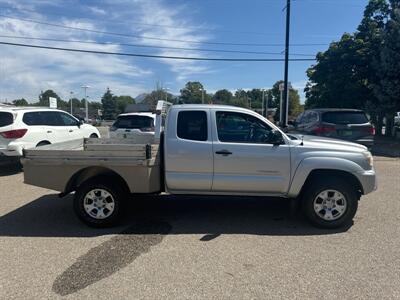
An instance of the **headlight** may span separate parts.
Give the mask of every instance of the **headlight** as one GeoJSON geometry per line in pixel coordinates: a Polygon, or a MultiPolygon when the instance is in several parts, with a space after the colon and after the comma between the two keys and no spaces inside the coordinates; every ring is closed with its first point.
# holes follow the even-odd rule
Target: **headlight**
{"type": "Polygon", "coordinates": [[[370,166],[373,167],[373,157],[371,153],[372,152],[367,151],[363,153],[363,154],[367,161],[370,166]]]}

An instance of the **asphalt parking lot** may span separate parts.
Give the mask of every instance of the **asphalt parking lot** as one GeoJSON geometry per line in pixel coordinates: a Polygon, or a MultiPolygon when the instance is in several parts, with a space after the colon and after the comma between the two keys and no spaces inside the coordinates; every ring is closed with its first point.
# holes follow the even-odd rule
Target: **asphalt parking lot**
{"type": "Polygon", "coordinates": [[[122,225],[117,228],[104,230],[91,229],[81,224],[73,214],[70,196],[59,199],[54,191],[24,185],[22,175],[17,167],[3,167],[0,171],[0,299],[68,298],[75,299],[216,299],[400,299],[400,159],[377,157],[375,163],[379,180],[379,191],[362,198],[353,226],[337,231],[318,230],[310,226],[299,216],[291,216],[288,203],[279,199],[242,198],[170,197],[143,198],[129,208],[122,225]]]}

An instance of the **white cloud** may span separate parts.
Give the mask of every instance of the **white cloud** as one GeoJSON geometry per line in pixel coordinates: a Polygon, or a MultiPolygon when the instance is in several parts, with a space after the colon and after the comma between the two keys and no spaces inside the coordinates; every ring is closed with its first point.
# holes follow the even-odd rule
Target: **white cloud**
{"type": "Polygon", "coordinates": [[[105,10],[95,6],[89,6],[88,8],[93,14],[98,15],[106,15],[106,11],[105,10]]]}
{"type": "MultiPolygon", "coordinates": [[[[144,44],[154,46],[177,47],[189,48],[198,47],[198,43],[208,40],[210,37],[184,17],[185,13],[185,7],[176,5],[171,8],[164,5],[162,1],[158,0],[136,0],[135,4],[139,9],[138,19],[142,23],[147,23],[156,24],[159,26],[132,25],[132,28],[139,29],[142,37],[140,42],[144,44]],[[146,39],[146,37],[160,37],[165,40],[158,40],[146,39]]],[[[205,62],[182,60],[161,59],[159,60],[170,67],[172,71],[176,73],[176,81],[183,82],[193,75],[206,73],[210,71],[207,63],[205,62]]],[[[163,49],[158,52],[159,55],[168,56],[196,57],[205,55],[197,51],[189,51],[174,49],[163,49]]]]}
{"type": "MultiPolygon", "coordinates": [[[[12,99],[23,97],[35,101],[41,90],[52,88],[64,97],[68,97],[71,90],[79,91],[82,84],[92,85],[90,91],[94,98],[98,98],[108,86],[117,94],[128,93],[134,96],[147,90],[155,79],[172,81],[180,85],[198,75],[212,72],[207,62],[170,60],[162,59],[157,60],[176,75],[165,79],[157,70],[153,71],[139,67],[135,59],[125,57],[77,53],[17,47],[0,45],[0,101],[5,98],[12,99]]],[[[161,0],[102,0],[98,6],[88,6],[76,7],[77,11],[85,9],[98,16],[98,22],[76,18],[58,17],[56,21],[64,25],[102,31],[130,32],[143,38],[133,38],[134,42],[152,46],[181,47],[198,47],[199,45],[191,42],[202,42],[211,38],[189,19],[187,6],[167,5],[161,0]],[[108,7],[118,8],[110,11],[111,17],[125,23],[117,29],[106,28],[102,19],[108,7]],[[157,40],[145,39],[144,36],[160,37],[167,40],[157,40]],[[186,42],[174,42],[169,40],[185,40],[186,42]],[[149,23],[161,26],[144,26],[149,23]]],[[[0,34],[46,38],[93,41],[114,39],[110,36],[77,30],[72,30],[31,23],[13,19],[0,18],[0,34]]],[[[0,4],[5,4],[12,9],[8,12],[21,17],[53,23],[44,12],[47,5],[58,6],[61,10],[66,3],[60,0],[21,0],[17,3],[13,0],[0,0],[0,4]]],[[[6,39],[2,38],[3,41],[34,44],[48,44],[52,46],[114,52],[132,52],[118,45],[108,45],[35,41],[6,39]]],[[[157,49],[151,53],[168,56],[203,56],[206,54],[195,51],[157,49]]]]}
{"type": "MultiPolygon", "coordinates": [[[[91,92],[94,98],[99,98],[108,86],[117,94],[128,93],[134,96],[145,91],[141,79],[152,74],[151,71],[140,68],[132,63],[132,59],[110,56],[28,48],[0,45],[1,56],[0,61],[0,101],[6,98],[13,99],[23,97],[36,102],[39,91],[51,88],[66,98],[71,90],[79,91],[82,84],[88,84],[92,86],[91,92]]],[[[67,30],[55,30],[43,26],[13,19],[0,19],[0,34],[65,39],[81,39],[90,41],[91,34],[67,30]]],[[[53,42],[52,46],[116,52],[122,52],[121,46],[116,45],[105,45],[69,43],[66,47],[65,43],[53,42]]],[[[64,20],[63,23],[68,25],[92,29],[97,29],[93,23],[72,20],[64,20]]],[[[11,42],[21,43],[26,40],[1,39],[11,42]]],[[[29,43],[37,44],[37,42],[30,41],[29,43]]]]}

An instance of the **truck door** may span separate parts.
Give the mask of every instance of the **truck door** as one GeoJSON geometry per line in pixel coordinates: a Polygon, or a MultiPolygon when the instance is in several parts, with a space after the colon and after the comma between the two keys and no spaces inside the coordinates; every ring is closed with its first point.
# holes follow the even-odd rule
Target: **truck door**
{"type": "Polygon", "coordinates": [[[289,145],[273,145],[270,141],[272,128],[263,120],[253,115],[234,111],[212,110],[213,123],[217,126],[213,126],[213,131],[214,141],[213,145],[214,165],[214,174],[212,188],[212,192],[237,192],[249,194],[255,193],[278,194],[285,194],[289,185],[290,175],[290,150],[289,145]]]}
{"type": "Polygon", "coordinates": [[[167,125],[167,129],[165,143],[165,163],[166,185],[171,192],[188,192],[192,191],[203,192],[210,192],[211,188],[213,172],[213,164],[212,141],[210,125],[210,111],[207,109],[198,109],[176,110],[172,109],[169,113],[168,120],[171,124],[167,125]]]}

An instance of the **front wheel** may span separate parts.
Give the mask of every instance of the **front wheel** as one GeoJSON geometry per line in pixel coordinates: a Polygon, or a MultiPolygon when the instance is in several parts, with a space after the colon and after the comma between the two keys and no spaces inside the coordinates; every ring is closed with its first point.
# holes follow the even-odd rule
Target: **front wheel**
{"type": "Polygon", "coordinates": [[[78,189],[75,195],[74,202],[74,208],[75,212],[81,221],[92,227],[110,227],[116,224],[119,220],[121,213],[121,204],[125,195],[123,191],[119,188],[117,184],[100,179],[93,179],[82,184],[78,189]]]}
{"type": "Polygon", "coordinates": [[[302,201],[304,214],[312,224],[318,227],[332,229],[339,228],[350,224],[356,213],[358,206],[358,202],[357,191],[349,184],[343,180],[333,179],[326,179],[311,184],[307,187],[303,195],[302,201]]]}

